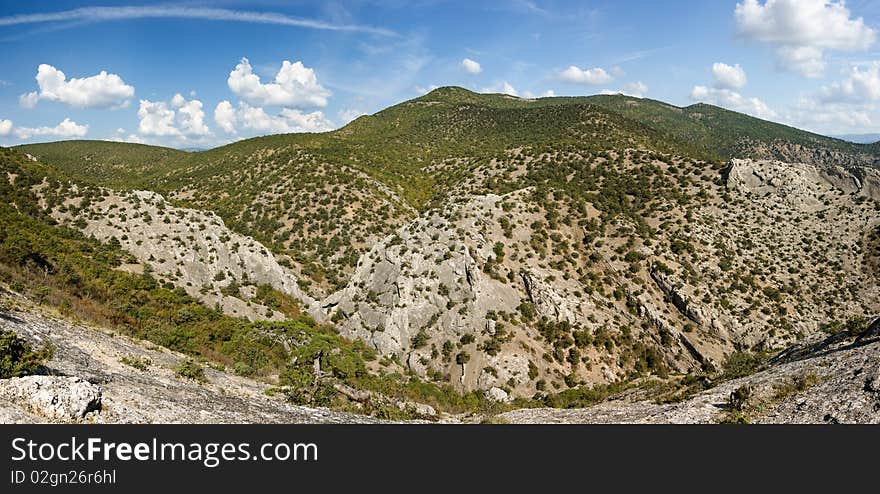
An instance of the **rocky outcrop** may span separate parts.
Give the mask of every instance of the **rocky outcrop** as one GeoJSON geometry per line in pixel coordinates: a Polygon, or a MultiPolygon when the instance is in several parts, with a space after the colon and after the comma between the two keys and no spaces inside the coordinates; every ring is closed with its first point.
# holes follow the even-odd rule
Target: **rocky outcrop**
{"type": "Polygon", "coordinates": [[[314,318],[323,319],[323,314],[317,302],[301,290],[293,272],[280,264],[278,258],[264,246],[252,238],[230,231],[219,216],[211,212],[172,206],[159,194],[146,191],[135,191],[123,193],[101,188],[101,199],[85,201],[83,197],[69,197],[63,207],[53,209],[51,213],[57,219],[103,241],[114,241],[134,256],[139,264],[124,267],[131,270],[143,270],[145,265],[162,279],[182,288],[189,294],[211,307],[219,305],[226,314],[251,319],[283,319],[283,314],[250,300],[258,285],[267,285],[300,301],[314,318]]]}
{"type": "Polygon", "coordinates": [[[728,175],[728,186],[740,192],[758,195],[774,194],[790,205],[803,209],[818,209],[822,207],[822,201],[818,197],[831,190],[841,190],[846,193],[859,195],[880,201],[880,171],[874,168],[858,167],[847,168],[837,165],[822,165],[764,160],[734,159],[730,164],[728,175]]]}
{"type": "Polygon", "coordinates": [[[612,399],[590,408],[566,410],[550,409],[523,409],[502,414],[500,419],[512,423],[643,423],[710,424],[727,420],[731,413],[729,404],[730,394],[741,387],[749,387],[752,391],[749,405],[744,413],[748,421],[756,423],[818,424],[841,423],[880,424],[880,339],[874,338],[856,343],[851,339],[844,338],[827,345],[821,345],[821,350],[805,352],[796,359],[776,364],[751,376],[726,382],[679,403],[663,404],[648,400],[638,400],[637,396],[612,399]]]}
{"type": "Polygon", "coordinates": [[[740,157],[746,157],[761,160],[777,160],[789,163],[804,163],[821,167],[833,166],[854,167],[866,167],[877,166],[880,159],[873,154],[862,152],[848,152],[831,149],[820,144],[813,145],[790,142],[781,139],[770,143],[759,142],[748,139],[742,139],[738,144],[739,151],[734,154],[740,157]]]}
{"type": "Polygon", "coordinates": [[[204,369],[207,382],[201,383],[179,378],[175,371],[186,356],[105,329],[88,326],[49,316],[19,300],[20,310],[4,313],[0,320],[0,329],[13,332],[36,345],[50,342],[55,348],[54,357],[47,364],[49,375],[0,380],[0,423],[38,423],[79,422],[102,423],[375,423],[374,418],[324,409],[290,405],[279,395],[269,396],[270,385],[208,367],[204,369]],[[141,361],[143,368],[135,368],[123,361],[141,361]]]}
{"type": "MultiPolygon", "coordinates": [[[[321,305],[334,317],[344,335],[364,340],[386,355],[397,355],[421,376],[426,376],[429,368],[423,362],[431,359],[430,343],[440,346],[445,341],[458,341],[462,336],[478,334],[488,327],[487,312],[491,310],[514,312],[524,296],[515,286],[490,277],[482,269],[485,263],[496,257],[489,240],[475,230],[469,234],[438,213],[417,220],[378,243],[359,261],[355,274],[347,287],[324,300],[321,305]],[[413,342],[421,332],[429,338],[415,348],[413,342]]],[[[478,204],[493,205],[501,199],[496,196],[481,199],[478,204]]],[[[476,378],[475,374],[466,379],[473,382],[476,378]]],[[[470,366],[474,374],[480,370],[470,366]]]]}
{"type": "Polygon", "coordinates": [[[664,274],[656,269],[652,269],[650,274],[652,278],[658,286],[669,298],[675,307],[686,317],[696,324],[703,326],[709,322],[705,310],[701,307],[686,294],[683,289],[684,285],[681,281],[676,279],[671,275],[664,274]]]}
{"type": "Polygon", "coordinates": [[[70,422],[89,421],[89,414],[100,413],[102,393],[100,387],[77,377],[43,376],[28,376],[24,377],[0,380],[0,397],[17,403],[30,412],[54,422],[70,422]]]}

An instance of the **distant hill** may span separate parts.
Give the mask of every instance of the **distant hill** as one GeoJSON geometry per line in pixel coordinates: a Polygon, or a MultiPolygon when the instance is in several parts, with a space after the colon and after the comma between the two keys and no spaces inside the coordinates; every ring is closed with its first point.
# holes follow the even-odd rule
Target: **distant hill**
{"type": "Polygon", "coordinates": [[[863,144],[872,144],[880,142],[880,134],[849,134],[847,135],[841,135],[833,136],[835,138],[854,143],[863,144]]]}

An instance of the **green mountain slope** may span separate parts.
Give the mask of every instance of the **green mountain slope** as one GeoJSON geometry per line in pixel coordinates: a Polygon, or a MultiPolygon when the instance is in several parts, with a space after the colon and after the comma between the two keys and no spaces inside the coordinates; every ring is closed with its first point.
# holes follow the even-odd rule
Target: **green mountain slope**
{"type": "Polygon", "coordinates": [[[616,150],[633,149],[696,160],[717,162],[733,157],[777,158],[792,161],[862,164],[873,162],[875,147],[846,143],[706,105],[679,108],[656,101],[620,96],[562,97],[529,100],[498,94],[478,94],[461,88],[446,87],[357,120],[330,133],[277,135],[244,140],[203,152],[191,153],[143,145],[89,141],[75,141],[21,146],[22,150],[52,164],[67,178],[119,189],[149,189],[185,206],[216,211],[232,229],[256,238],[276,252],[291,255],[302,278],[311,283],[320,295],[342,286],[364,249],[422,211],[440,205],[453,193],[512,190],[524,184],[523,177],[537,184],[578,162],[534,160],[527,175],[512,181],[514,162],[527,156],[564,155],[585,158],[616,150]]]}
{"type": "MultiPolygon", "coordinates": [[[[465,391],[495,389],[494,396],[532,397],[571,390],[590,394],[594,384],[615,385],[649,379],[693,381],[695,373],[716,377],[729,362],[761,362],[750,354],[779,350],[836,322],[876,313],[880,307],[874,259],[880,174],[858,164],[873,163],[872,147],[852,145],[704,105],[678,108],[655,101],[618,96],[526,100],[502,95],[480,95],[458,88],[443,88],[324,134],[276,135],[245,140],[203,152],[189,153],[119,144],[63,143],[20,147],[39,159],[29,187],[49,175],[54,187],[39,186],[53,217],[75,230],[93,234],[102,222],[134,225],[137,208],[110,203],[102,210],[84,210],[65,181],[118,188],[155,190],[177,205],[216,212],[233,231],[255,237],[291,266],[297,282],[320,304],[319,314],[345,335],[379,351],[388,366],[465,391]],[[733,156],[780,158],[805,165],[726,160],[733,156]],[[835,163],[851,166],[828,174],[835,163]]],[[[150,219],[118,233],[126,245],[157,245],[170,218],[151,210],[150,219]]],[[[194,269],[192,259],[217,264],[209,251],[172,252],[176,270],[194,269]]],[[[200,290],[242,291],[225,273],[200,290]]],[[[165,266],[165,253],[143,251],[137,261],[165,266]]],[[[171,285],[188,278],[182,272],[164,280],[171,285]]]]}

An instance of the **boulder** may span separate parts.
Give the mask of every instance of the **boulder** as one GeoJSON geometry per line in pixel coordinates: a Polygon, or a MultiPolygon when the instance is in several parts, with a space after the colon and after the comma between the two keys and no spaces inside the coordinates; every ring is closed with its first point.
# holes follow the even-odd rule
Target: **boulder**
{"type": "Polygon", "coordinates": [[[101,387],[77,377],[43,376],[27,376],[0,381],[0,394],[14,402],[23,403],[35,413],[54,421],[67,422],[76,422],[85,418],[89,413],[100,411],[102,394],[101,387]]]}

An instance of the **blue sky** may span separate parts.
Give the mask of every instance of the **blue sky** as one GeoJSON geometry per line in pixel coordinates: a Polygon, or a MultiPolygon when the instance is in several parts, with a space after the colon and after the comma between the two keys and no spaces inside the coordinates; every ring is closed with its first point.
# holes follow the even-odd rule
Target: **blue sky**
{"type": "Polygon", "coordinates": [[[0,1],[0,51],[4,56],[0,77],[0,145],[77,138],[126,140],[179,147],[208,147],[256,135],[284,132],[319,131],[340,127],[359,114],[372,113],[441,85],[458,85],[482,92],[505,92],[523,97],[621,92],[684,106],[701,101],[827,134],[880,132],[880,1],[856,0],[610,1],[533,0],[493,1],[372,0],[330,1],[202,1],[166,3],[27,1],[0,1]]]}

